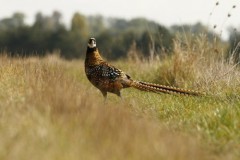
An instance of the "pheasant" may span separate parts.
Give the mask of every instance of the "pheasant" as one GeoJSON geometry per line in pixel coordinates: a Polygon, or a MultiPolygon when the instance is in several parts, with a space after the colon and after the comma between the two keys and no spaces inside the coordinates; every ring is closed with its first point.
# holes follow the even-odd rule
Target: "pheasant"
{"type": "Polygon", "coordinates": [[[161,93],[174,94],[174,93],[179,94],[196,96],[200,95],[200,93],[195,91],[178,88],[167,86],[151,83],[141,81],[133,80],[130,76],[119,69],[110,64],[103,60],[103,59],[100,54],[96,45],[96,41],[95,38],[90,38],[88,42],[85,61],[85,72],[88,79],[94,86],[100,90],[106,101],[108,91],[109,93],[113,93],[120,97],[121,97],[121,95],[120,90],[126,88],[131,87],[135,88],[139,90],[157,93],[161,93]]]}

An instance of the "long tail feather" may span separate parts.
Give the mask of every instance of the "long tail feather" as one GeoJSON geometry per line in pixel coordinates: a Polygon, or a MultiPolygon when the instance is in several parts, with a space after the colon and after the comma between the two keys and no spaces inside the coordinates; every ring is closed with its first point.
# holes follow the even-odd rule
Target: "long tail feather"
{"type": "Polygon", "coordinates": [[[138,81],[132,81],[134,82],[130,85],[133,87],[140,90],[145,91],[159,93],[176,94],[181,94],[185,95],[198,96],[202,95],[202,93],[195,91],[184,89],[178,88],[167,86],[156,84],[146,82],[138,81]]]}

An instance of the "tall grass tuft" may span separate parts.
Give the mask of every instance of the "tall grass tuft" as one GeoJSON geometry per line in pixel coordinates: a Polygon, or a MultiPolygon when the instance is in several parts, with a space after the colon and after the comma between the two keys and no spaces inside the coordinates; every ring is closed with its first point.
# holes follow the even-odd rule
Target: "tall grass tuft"
{"type": "MultiPolygon", "coordinates": [[[[138,68],[137,73],[133,72],[134,77],[141,78],[139,79],[167,85],[171,85],[179,87],[188,88],[198,90],[214,95],[226,94],[228,92],[240,93],[236,86],[240,84],[239,83],[238,78],[240,74],[240,71],[235,62],[234,64],[234,52],[230,58],[225,58],[230,54],[226,52],[227,50],[227,45],[220,41],[216,39],[212,42],[209,42],[208,37],[204,34],[188,37],[179,37],[174,40],[174,47],[173,52],[170,56],[160,57],[162,58],[156,57],[154,61],[145,61],[137,62],[138,68]],[[228,90],[224,89],[223,87],[228,88],[228,90]]],[[[131,64],[135,65],[137,63],[130,60],[129,63],[132,68],[131,64]]]]}

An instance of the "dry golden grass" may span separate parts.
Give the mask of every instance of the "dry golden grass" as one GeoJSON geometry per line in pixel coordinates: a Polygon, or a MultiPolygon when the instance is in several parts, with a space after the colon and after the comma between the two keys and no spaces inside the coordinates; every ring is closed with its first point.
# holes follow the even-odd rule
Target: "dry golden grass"
{"type": "Polygon", "coordinates": [[[198,159],[202,159],[204,153],[199,144],[198,140],[178,132],[174,133],[167,129],[163,125],[148,119],[143,116],[136,116],[129,108],[129,104],[120,101],[114,102],[104,105],[101,96],[96,93],[95,89],[90,87],[84,75],[82,62],[67,62],[51,57],[43,59],[34,58],[24,59],[13,59],[5,57],[1,57],[0,76],[0,149],[0,159],[96,159],[198,159]],[[77,74],[72,73],[72,71],[77,70],[77,74]]]}
{"type": "Polygon", "coordinates": [[[133,78],[197,89],[207,92],[209,96],[196,98],[154,94],[141,92],[133,89],[127,89],[123,91],[124,101],[119,100],[116,96],[109,95],[108,104],[104,104],[102,96],[86,79],[83,66],[83,61],[79,60],[71,61],[66,61],[54,56],[43,58],[10,58],[6,56],[0,56],[0,159],[55,159],[59,160],[84,159],[88,160],[103,159],[155,159],[185,159],[238,159],[240,146],[239,136],[240,118],[239,78],[240,70],[232,64],[223,60],[206,44],[199,40],[186,48],[176,41],[174,54],[172,57],[150,62],[141,62],[131,63],[120,61],[114,64],[130,74],[133,78]]]}

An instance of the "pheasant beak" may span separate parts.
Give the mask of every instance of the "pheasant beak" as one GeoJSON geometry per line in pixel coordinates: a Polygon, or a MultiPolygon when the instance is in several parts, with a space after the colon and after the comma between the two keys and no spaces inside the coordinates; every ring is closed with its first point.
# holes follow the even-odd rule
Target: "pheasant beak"
{"type": "Polygon", "coordinates": [[[95,48],[96,46],[96,39],[94,38],[90,38],[88,43],[88,47],[91,48],[95,48]]]}

